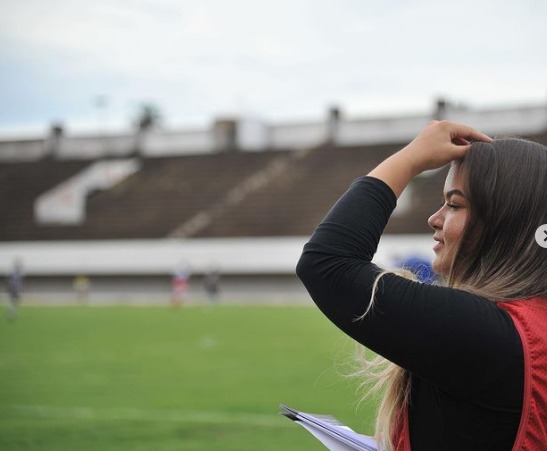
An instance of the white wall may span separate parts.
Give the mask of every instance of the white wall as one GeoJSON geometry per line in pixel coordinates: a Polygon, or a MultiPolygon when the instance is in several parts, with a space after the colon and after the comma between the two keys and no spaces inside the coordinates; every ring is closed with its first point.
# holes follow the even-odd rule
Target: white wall
{"type": "MultiPolygon", "coordinates": [[[[293,274],[307,237],[283,237],[279,238],[237,238],[189,239],[125,240],[54,242],[0,242],[0,272],[7,273],[16,258],[22,260],[26,275],[55,276],[82,273],[90,275],[137,275],[141,274],[156,275],[171,274],[181,264],[190,265],[191,273],[202,274],[215,264],[224,274],[293,274]]],[[[413,255],[430,260],[433,255],[431,248],[434,243],[430,235],[389,235],[382,238],[374,261],[381,265],[390,265],[394,260],[413,255]]]]}

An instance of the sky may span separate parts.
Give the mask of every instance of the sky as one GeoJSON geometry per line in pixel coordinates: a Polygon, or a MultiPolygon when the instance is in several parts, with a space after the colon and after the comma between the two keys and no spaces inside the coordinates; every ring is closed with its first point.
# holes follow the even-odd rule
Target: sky
{"type": "Polygon", "coordinates": [[[324,118],[329,107],[337,105],[347,118],[429,112],[438,96],[475,109],[547,102],[547,1],[543,0],[373,0],[191,0],[1,0],[0,11],[0,134],[46,132],[53,123],[62,123],[69,131],[130,128],[142,103],[153,104],[160,110],[164,129],[207,128],[214,119],[233,115],[257,117],[267,122],[309,121],[324,118]]]}

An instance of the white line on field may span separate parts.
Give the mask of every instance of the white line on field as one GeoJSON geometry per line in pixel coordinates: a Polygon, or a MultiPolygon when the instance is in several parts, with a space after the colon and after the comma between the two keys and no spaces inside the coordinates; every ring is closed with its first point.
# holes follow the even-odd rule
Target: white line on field
{"type": "Polygon", "coordinates": [[[279,416],[266,414],[236,413],[208,411],[199,412],[180,410],[154,410],[127,408],[114,409],[89,407],[64,407],[37,405],[11,405],[9,406],[0,406],[0,413],[8,415],[13,414],[20,416],[47,418],[95,420],[136,420],[165,422],[231,424],[237,424],[276,427],[282,427],[286,424],[279,416]]]}

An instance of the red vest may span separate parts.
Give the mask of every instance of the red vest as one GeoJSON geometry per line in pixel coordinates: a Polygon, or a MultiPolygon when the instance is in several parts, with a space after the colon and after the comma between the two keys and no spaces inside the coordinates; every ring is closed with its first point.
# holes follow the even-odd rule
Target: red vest
{"type": "MultiPolygon", "coordinates": [[[[523,409],[515,442],[512,451],[538,451],[547,450],[547,299],[534,298],[532,299],[498,303],[499,306],[509,313],[519,334],[523,346],[524,360],[524,386],[523,409]]],[[[405,407],[401,423],[396,429],[394,444],[396,451],[411,451],[409,431],[408,412],[405,407]]]]}
{"type": "Polygon", "coordinates": [[[508,312],[512,318],[522,341],[524,356],[524,387],[523,410],[517,436],[512,451],[538,451],[547,449],[547,299],[534,298],[528,300],[505,302],[498,304],[508,312]]]}

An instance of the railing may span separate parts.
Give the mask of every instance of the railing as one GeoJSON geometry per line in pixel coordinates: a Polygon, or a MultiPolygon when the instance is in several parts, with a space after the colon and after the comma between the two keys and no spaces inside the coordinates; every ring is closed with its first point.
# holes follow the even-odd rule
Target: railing
{"type": "Polygon", "coordinates": [[[136,137],[127,133],[126,135],[115,135],[71,137],[65,137],[59,140],[59,145],[55,156],[60,159],[92,159],[107,156],[125,156],[134,150],[136,137]]]}
{"type": "Polygon", "coordinates": [[[326,124],[322,122],[317,122],[313,123],[300,123],[269,126],[269,148],[276,149],[281,149],[307,147],[314,146],[327,139],[327,131],[326,124]]]}
{"type": "Polygon", "coordinates": [[[34,140],[0,141],[0,161],[30,161],[39,159],[45,156],[47,152],[46,143],[46,139],[36,139],[34,140]]]}
{"type": "Polygon", "coordinates": [[[149,156],[161,156],[181,154],[191,154],[210,153],[214,147],[213,134],[208,130],[190,130],[188,131],[177,131],[155,132],[148,133],[144,138],[142,150],[144,155],[149,156]]]}
{"type": "MultiPolygon", "coordinates": [[[[258,151],[310,147],[317,145],[329,138],[334,139],[337,145],[350,146],[389,143],[401,143],[409,141],[433,116],[428,114],[356,119],[341,119],[335,129],[326,121],[267,125],[262,121],[247,118],[237,119],[236,147],[243,151],[258,151]]],[[[57,159],[95,159],[107,156],[126,156],[138,151],[145,156],[158,156],[213,153],[218,147],[218,131],[212,129],[190,130],[153,131],[139,136],[130,133],[98,136],[70,136],[60,137],[57,144],[50,138],[0,141],[0,161],[26,161],[39,159],[54,152],[57,159]]],[[[486,110],[474,110],[449,107],[443,114],[444,118],[469,124],[491,135],[523,135],[544,132],[547,128],[547,106],[536,105],[486,110]]]]}

